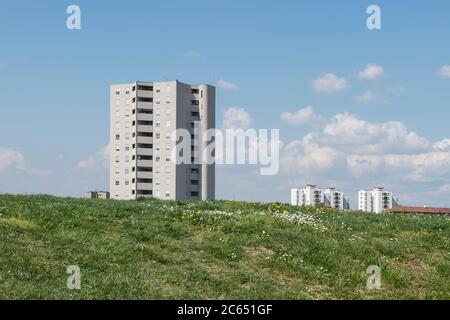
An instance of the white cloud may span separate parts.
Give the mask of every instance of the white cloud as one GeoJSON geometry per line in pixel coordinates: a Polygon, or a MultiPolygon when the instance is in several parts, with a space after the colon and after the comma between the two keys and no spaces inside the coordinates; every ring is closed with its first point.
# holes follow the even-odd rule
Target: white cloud
{"type": "Polygon", "coordinates": [[[317,140],[322,143],[334,145],[343,149],[352,148],[353,153],[367,153],[371,154],[388,152],[393,151],[410,153],[425,150],[430,146],[429,141],[413,132],[409,131],[402,122],[392,121],[381,123],[371,123],[360,119],[356,116],[348,113],[338,114],[329,120],[327,124],[325,125],[321,134],[317,135],[317,140]]]}
{"type": "Polygon", "coordinates": [[[374,123],[359,119],[357,116],[347,113],[343,113],[326,120],[321,128],[315,131],[307,133],[303,138],[292,141],[286,144],[281,153],[282,172],[308,177],[313,174],[317,177],[330,180],[339,177],[345,177],[345,172],[349,172],[354,177],[358,177],[362,181],[377,181],[430,182],[441,180],[450,181],[450,139],[445,139],[434,144],[416,133],[411,131],[401,122],[393,121],[374,123]]]}
{"type": "Polygon", "coordinates": [[[236,90],[240,88],[235,84],[230,82],[223,79],[221,79],[217,81],[217,86],[222,89],[227,90],[236,90]]]}
{"type": "Polygon", "coordinates": [[[314,114],[314,109],[310,106],[308,106],[308,107],[300,109],[294,113],[286,112],[281,113],[280,118],[283,121],[289,124],[294,125],[298,125],[308,123],[314,123],[320,120],[320,118],[314,114]]]}
{"type": "Polygon", "coordinates": [[[183,55],[187,58],[196,58],[200,57],[200,54],[196,51],[191,51],[187,52],[183,55]]]}
{"type": "Polygon", "coordinates": [[[366,67],[366,68],[360,71],[358,75],[359,78],[369,80],[373,80],[380,77],[384,74],[384,69],[380,66],[375,64],[369,63],[366,67]]]}
{"type": "Polygon", "coordinates": [[[107,146],[105,146],[85,160],[79,161],[77,166],[81,169],[100,169],[107,168],[109,165],[110,148],[108,144],[107,146]]]}
{"type": "Polygon", "coordinates": [[[223,112],[223,129],[248,129],[252,123],[252,119],[249,113],[243,108],[234,107],[230,107],[223,112]]]}
{"type": "Polygon", "coordinates": [[[349,84],[345,78],[340,78],[334,74],[332,73],[328,73],[313,81],[313,86],[317,92],[334,92],[343,91],[349,88],[349,84]]]}
{"type": "Polygon", "coordinates": [[[283,170],[292,174],[303,171],[314,172],[320,171],[332,168],[338,155],[337,151],[330,147],[326,146],[320,146],[312,142],[312,135],[310,134],[301,139],[292,141],[285,146],[282,151],[281,164],[283,170]]]}
{"type": "Polygon", "coordinates": [[[433,149],[438,150],[450,150],[450,139],[445,139],[437,142],[433,145],[433,149]]]}
{"type": "Polygon", "coordinates": [[[26,166],[25,159],[22,153],[18,151],[7,149],[0,148],[0,173],[8,170],[12,168],[15,168],[23,171],[26,166]]]}
{"type": "Polygon", "coordinates": [[[367,90],[363,95],[355,97],[355,100],[362,103],[369,103],[377,100],[378,98],[376,94],[374,94],[372,90],[367,90]]]}
{"type": "Polygon", "coordinates": [[[444,65],[440,68],[439,72],[439,76],[440,75],[444,77],[449,77],[450,79],[450,65],[444,65]]]}
{"type": "Polygon", "coordinates": [[[27,164],[25,158],[21,152],[14,150],[10,149],[0,148],[0,174],[9,171],[7,170],[15,169],[26,173],[31,175],[42,176],[48,175],[50,172],[46,170],[42,170],[30,168],[27,164]]]}

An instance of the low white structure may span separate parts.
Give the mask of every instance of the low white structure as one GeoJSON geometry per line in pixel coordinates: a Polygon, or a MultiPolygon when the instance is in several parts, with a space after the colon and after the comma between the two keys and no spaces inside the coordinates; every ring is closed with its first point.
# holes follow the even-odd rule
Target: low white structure
{"type": "Polygon", "coordinates": [[[359,202],[358,206],[359,210],[367,212],[380,213],[387,210],[391,209],[394,207],[398,206],[398,199],[393,197],[392,192],[389,191],[382,187],[376,187],[371,190],[359,190],[359,202]]]}
{"type": "Polygon", "coordinates": [[[295,206],[311,205],[313,206],[322,204],[329,207],[339,209],[349,209],[349,198],[344,197],[344,192],[338,191],[334,188],[327,188],[323,190],[318,188],[314,185],[307,185],[303,188],[291,189],[291,204],[295,206]]]}

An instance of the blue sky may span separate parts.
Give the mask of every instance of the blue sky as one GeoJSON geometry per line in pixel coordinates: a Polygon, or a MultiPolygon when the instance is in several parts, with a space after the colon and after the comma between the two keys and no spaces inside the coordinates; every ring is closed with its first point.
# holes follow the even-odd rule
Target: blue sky
{"type": "Polygon", "coordinates": [[[218,128],[231,107],[244,113],[254,128],[280,128],[284,146],[291,146],[282,155],[283,172],[274,177],[260,177],[256,167],[219,167],[217,177],[217,197],[269,201],[274,200],[289,201],[289,188],[305,183],[337,186],[354,198],[358,189],[383,184],[390,188],[408,204],[450,205],[450,157],[445,139],[449,139],[450,97],[450,78],[438,72],[450,62],[450,3],[446,1],[371,1],[194,1],[19,1],[3,3],[0,13],[0,107],[0,193],[47,193],[59,195],[78,196],[88,189],[106,189],[108,178],[100,150],[108,143],[108,88],[110,84],[144,80],[152,81],[178,79],[183,82],[216,84],[222,79],[237,86],[233,91],[218,87],[217,102],[218,128]],[[80,5],[82,16],[82,30],[66,29],[66,7],[72,4],[80,5]],[[382,15],[382,30],[368,30],[366,8],[372,4],[380,5],[382,15]],[[346,84],[338,90],[317,90],[313,82],[331,73],[346,84]],[[311,106],[307,121],[280,119],[282,113],[293,113],[311,106]],[[359,75],[370,63],[383,71],[373,78],[359,75]],[[79,162],[92,159],[92,166],[80,169],[79,162]],[[367,143],[378,150],[367,151],[362,145],[367,143]],[[358,134],[368,134],[367,140],[358,140],[358,134]],[[351,126],[343,133],[339,130],[343,126],[351,126]],[[387,133],[391,142],[385,144],[387,133]]]}

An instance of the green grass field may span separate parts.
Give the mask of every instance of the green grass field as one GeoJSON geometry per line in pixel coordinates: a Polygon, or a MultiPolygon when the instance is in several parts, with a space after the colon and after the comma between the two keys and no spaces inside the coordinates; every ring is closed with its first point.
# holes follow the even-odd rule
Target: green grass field
{"type": "Polygon", "coordinates": [[[59,198],[47,196],[0,196],[0,299],[450,299],[450,217],[336,212],[326,208],[299,208],[278,204],[265,204],[224,201],[197,202],[144,200],[121,202],[59,198]],[[381,267],[381,290],[368,290],[366,270],[371,264],[381,267]],[[65,284],[69,275],[66,271],[71,264],[81,268],[81,290],[69,290],[65,284]]]}

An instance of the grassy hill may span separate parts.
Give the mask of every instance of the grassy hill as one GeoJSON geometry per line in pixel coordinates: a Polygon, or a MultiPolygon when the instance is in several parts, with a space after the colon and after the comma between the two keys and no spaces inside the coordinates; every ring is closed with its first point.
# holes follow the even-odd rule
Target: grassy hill
{"type": "Polygon", "coordinates": [[[150,200],[128,201],[122,202],[58,198],[47,196],[0,196],[0,299],[280,299],[450,299],[450,221],[449,217],[336,212],[323,208],[299,208],[278,204],[245,203],[226,201],[196,202],[177,202],[150,200]],[[368,291],[366,268],[371,265],[380,265],[382,273],[382,289],[368,291]],[[71,264],[81,267],[82,290],[69,290],[66,285],[67,277],[66,270],[71,264]]]}

